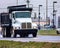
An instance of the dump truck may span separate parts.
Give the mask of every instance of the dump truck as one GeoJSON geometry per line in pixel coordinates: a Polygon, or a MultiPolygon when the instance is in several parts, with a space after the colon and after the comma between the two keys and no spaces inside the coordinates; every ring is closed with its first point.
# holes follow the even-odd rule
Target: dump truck
{"type": "Polygon", "coordinates": [[[7,7],[8,11],[7,15],[6,13],[4,14],[1,13],[1,24],[2,30],[3,34],[2,32],[4,38],[5,37],[17,37],[17,35],[20,35],[20,37],[28,37],[30,33],[31,35],[32,33],[33,37],[36,37],[37,35],[37,30],[38,32],[37,27],[37,25],[35,23],[34,25],[31,18],[32,14],[32,8],[27,8],[26,5],[20,5],[16,6],[9,6],[7,7]]]}

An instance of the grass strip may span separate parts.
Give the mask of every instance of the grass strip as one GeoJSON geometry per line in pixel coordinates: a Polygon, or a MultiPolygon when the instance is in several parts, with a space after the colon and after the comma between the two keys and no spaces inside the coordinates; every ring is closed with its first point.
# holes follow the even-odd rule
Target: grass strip
{"type": "Polygon", "coordinates": [[[54,43],[42,42],[21,42],[9,41],[2,41],[1,39],[0,44],[0,48],[60,48],[60,43],[54,43]]]}

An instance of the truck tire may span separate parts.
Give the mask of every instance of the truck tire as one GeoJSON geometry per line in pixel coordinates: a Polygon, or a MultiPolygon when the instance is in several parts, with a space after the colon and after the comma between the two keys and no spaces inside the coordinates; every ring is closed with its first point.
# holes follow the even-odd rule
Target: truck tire
{"type": "Polygon", "coordinates": [[[7,37],[6,36],[3,32],[3,37],[7,37]]]}
{"type": "Polygon", "coordinates": [[[14,38],[16,38],[16,33],[14,33],[14,38]]]}
{"type": "Polygon", "coordinates": [[[10,33],[6,33],[6,37],[11,37],[11,34],[10,33]]]}
{"type": "Polygon", "coordinates": [[[33,33],[33,37],[36,37],[38,35],[35,33],[33,33]]]}
{"type": "Polygon", "coordinates": [[[3,37],[6,37],[4,34],[3,37]]]}
{"type": "Polygon", "coordinates": [[[10,28],[8,27],[6,27],[6,37],[11,37],[11,35],[10,28]]]}
{"type": "Polygon", "coordinates": [[[3,37],[11,37],[11,35],[6,33],[6,34],[7,35],[3,34],[3,37]]]}
{"type": "Polygon", "coordinates": [[[3,38],[4,37],[6,37],[5,32],[5,28],[3,26],[2,31],[3,38]]]}

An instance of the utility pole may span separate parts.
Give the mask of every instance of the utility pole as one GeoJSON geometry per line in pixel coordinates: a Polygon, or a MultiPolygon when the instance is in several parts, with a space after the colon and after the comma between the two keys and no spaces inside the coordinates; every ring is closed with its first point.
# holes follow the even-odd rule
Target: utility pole
{"type": "Polygon", "coordinates": [[[48,13],[48,0],[46,0],[46,23],[47,25],[47,21],[48,13]]]}
{"type": "Polygon", "coordinates": [[[54,19],[55,21],[56,12],[55,7],[55,3],[57,3],[57,1],[54,1],[53,4],[53,28],[55,28],[54,19]]]}
{"type": "Polygon", "coordinates": [[[16,2],[17,6],[18,4],[18,0],[16,2]]]}
{"type": "Polygon", "coordinates": [[[36,16],[36,11],[34,14],[34,19],[38,18],[36,16]]]}
{"type": "Polygon", "coordinates": [[[28,0],[27,1],[28,9],[29,7],[29,5],[30,1],[28,0]]]}
{"type": "Polygon", "coordinates": [[[39,5],[39,14],[38,19],[39,25],[38,23],[38,28],[40,31],[40,7],[42,7],[42,5],[39,5]]]}

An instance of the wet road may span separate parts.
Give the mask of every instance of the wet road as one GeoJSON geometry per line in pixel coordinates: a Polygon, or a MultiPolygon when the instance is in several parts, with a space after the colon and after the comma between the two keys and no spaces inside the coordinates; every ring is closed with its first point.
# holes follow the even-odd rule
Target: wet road
{"type": "Polygon", "coordinates": [[[40,42],[56,42],[60,43],[60,36],[49,36],[37,35],[37,37],[33,38],[34,37],[24,38],[2,38],[1,36],[0,40],[4,40],[15,41],[27,42],[31,41],[40,42]]]}

